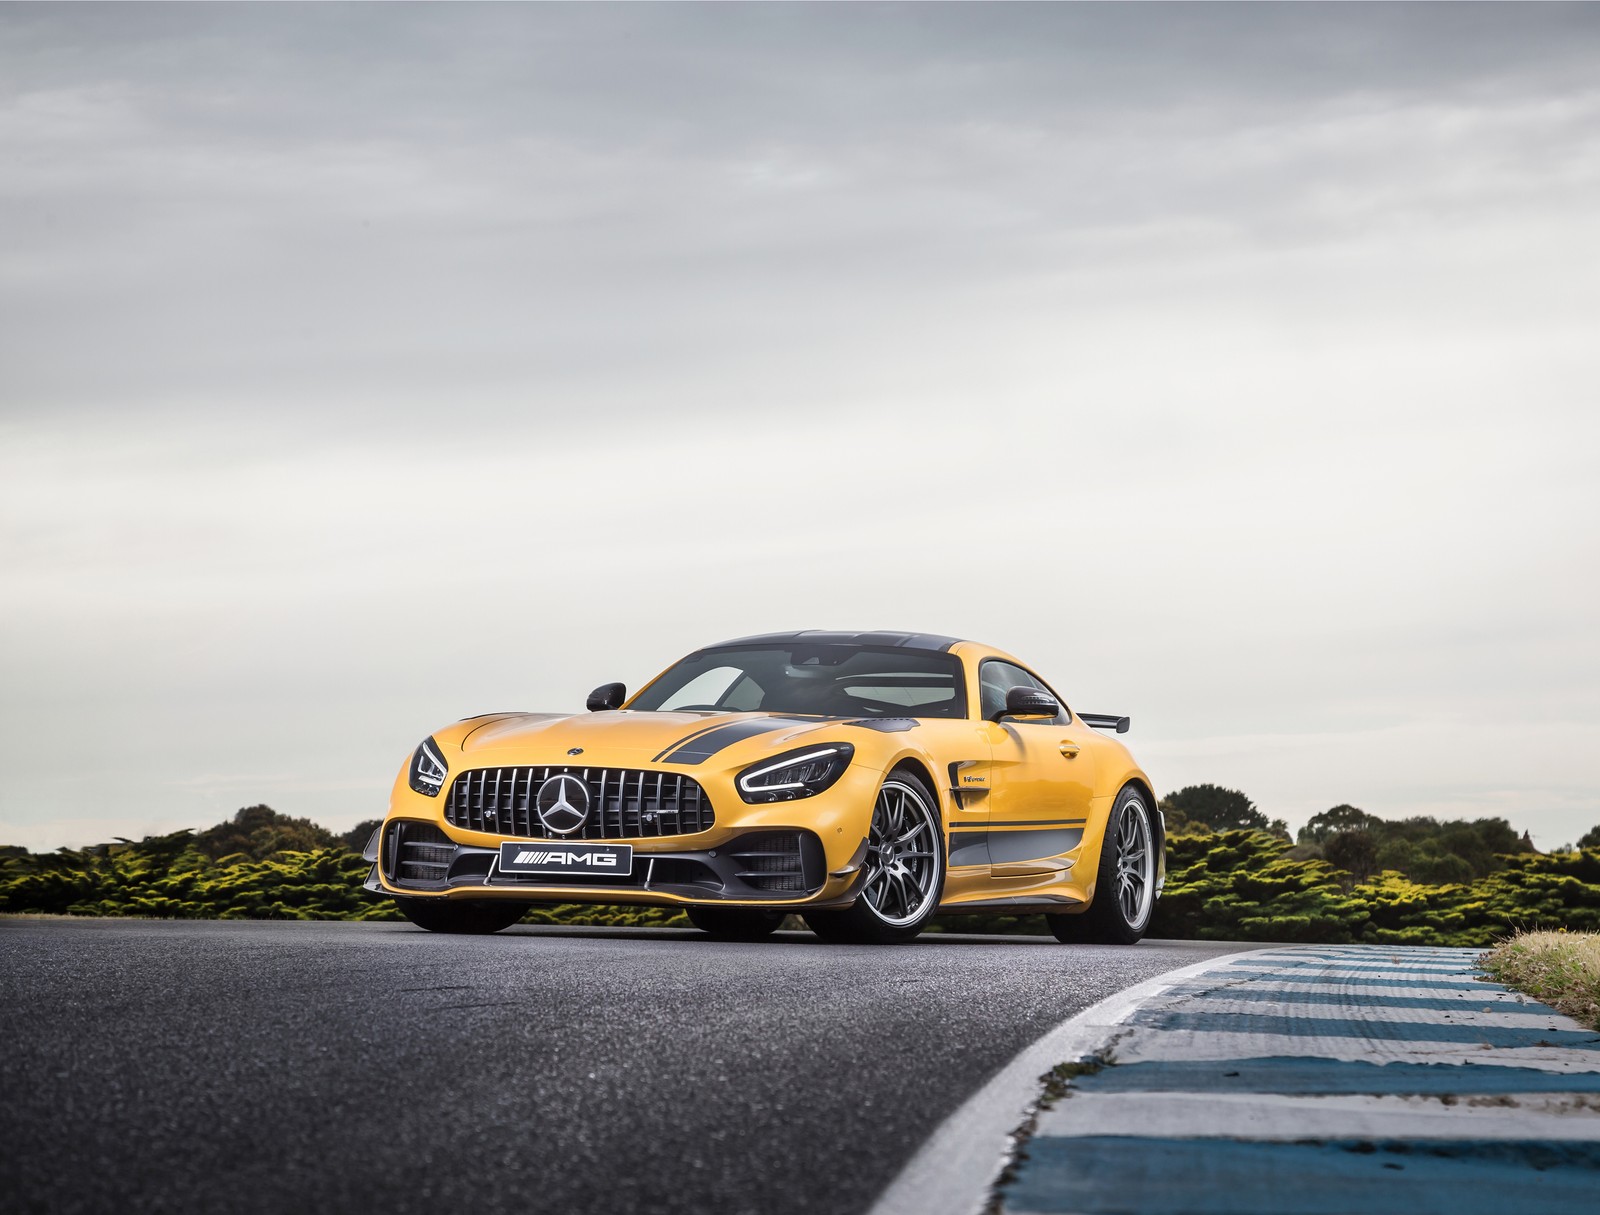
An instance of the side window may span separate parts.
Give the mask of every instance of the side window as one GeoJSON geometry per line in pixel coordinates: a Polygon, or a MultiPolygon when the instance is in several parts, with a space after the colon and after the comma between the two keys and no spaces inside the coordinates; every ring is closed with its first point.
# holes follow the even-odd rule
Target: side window
{"type": "MultiPolygon", "coordinates": [[[[991,659],[983,662],[980,668],[981,712],[984,719],[990,719],[1004,708],[1008,691],[1015,686],[1032,688],[1056,696],[1042,681],[1025,670],[1010,663],[991,659]]],[[[1036,718],[1021,719],[1033,724],[1069,724],[1070,717],[1063,703],[1061,713],[1052,719],[1036,718]]]]}

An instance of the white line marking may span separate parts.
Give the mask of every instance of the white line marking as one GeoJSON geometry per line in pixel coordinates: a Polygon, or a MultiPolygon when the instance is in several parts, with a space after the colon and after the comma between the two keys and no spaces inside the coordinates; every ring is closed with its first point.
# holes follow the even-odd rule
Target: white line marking
{"type": "Polygon", "coordinates": [[[1277,1034],[1199,1030],[1167,1030],[1125,1026],[1118,1028],[1114,1054],[1119,1063],[1186,1060],[1210,1061],[1265,1057],[1299,1057],[1382,1063],[1398,1061],[1525,1067],[1554,1072],[1592,1072],[1600,1062],[1600,1052],[1563,1046],[1494,1047],[1473,1043],[1304,1034],[1277,1034]]]}
{"type": "Polygon", "coordinates": [[[1600,1098],[1589,1094],[1510,1094],[1457,1098],[1448,1106],[1437,1097],[1386,1095],[1300,1095],[1207,1092],[1111,1093],[1073,1092],[1039,1117],[1035,1140],[1048,1136],[1108,1135],[1173,1138],[1237,1138],[1286,1141],[1311,1138],[1486,1139],[1541,1139],[1591,1142],[1600,1140],[1600,1098]]]}
{"type": "MultiPolygon", "coordinates": [[[[1391,973],[1408,974],[1434,979],[1457,977],[1470,980],[1474,974],[1473,963],[1450,964],[1433,964],[1376,960],[1370,961],[1314,959],[1275,956],[1262,959],[1266,963],[1277,963],[1300,974],[1315,975],[1331,973],[1339,975],[1369,973],[1376,977],[1391,973]]],[[[1270,968],[1275,971],[1281,967],[1275,965],[1270,968]]]]}
{"type": "Polygon", "coordinates": [[[1180,983],[1245,958],[1281,951],[1271,949],[1228,954],[1170,972],[1115,994],[1059,1024],[1022,1051],[938,1127],[872,1207],[868,1215],[974,1215],[987,1203],[990,1189],[1012,1147],[1011,1134],[1027,1116],[1041,1092],[1040,1078],[1058,1063],[1079,1059],[1105,1045],[1112,1029],[1146,1001],[1180,983]]]}
{"type": "MultiPolygon", "coordinates": [[[[1589,1032],[1580,1023],[1554,1011],[1480,1011],[1489,1005],[1461,1002],[1460,1008],[1424,1009],[1375,1005],[1364,1010],[1359,1004],[1360,997],[1337,1004],[1295,997],[1297,993],[1285,993],[1280,1000],[1235,1000],[1219,994],[1201,996],[1203,1015],[1245,1018],[1323,1018],[1351,1021],[1376,1027],[1420,1024],[1480,1028],[1508,1028],[1535,1031],[1589,1032]]],[[[1153,1013],[1186,1011],[1180,1003],[1164,1003],[1142,1010],[1153,1013]]],[[[1383,1037],[1376,1028],[1371,1036],[1383,1037]]]]}
{"type": "Polygon", "coordinates": [[[1424,947],[1436,960],[1415,960],[1406,956],[1418,946],[1399,946],[1396,951],[1389,951],[1381,944],[1363,944],[1342,948],[1322,948],[1307,945],[1302,953],[1298,947],[1291,951],[1279,949],[1269,956],[1292,957],[1303,962],[1332,961],[1345,961],[1369,964],[1442,966],[1452,964],[1449,959],[1471,963],[1486,951],[1479,948],[1424,947]]]}
{"type": "Polygon", "coordinates": [[[1251,991],[1274,991],[1305,996],[1393,996],[1425,1000],[1449,1000],[1465,1008],[1478,1007],[1488,1004],[1515,1004],[1545,1007],[1530,996],[1518,996],[1517,992],[1480,983],[1474,988],[1383,988],[1357,980],[1293,981],[1245,980],[1241,978],[1233,983],[1190,983],[1181,991],[1173,992],[1174,996],[1210,996],[1211,992],[1225,992],[1230,988],[1247,988],[1251,991]]]}

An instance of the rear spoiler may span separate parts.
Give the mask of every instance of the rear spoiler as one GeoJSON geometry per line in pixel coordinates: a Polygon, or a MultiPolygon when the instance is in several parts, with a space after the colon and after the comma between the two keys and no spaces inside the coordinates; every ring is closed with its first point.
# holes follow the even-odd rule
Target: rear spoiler
{"type": "Polygon", "coordinates": [[[1128,732],[1130,725],[1130,718],[1126,716],[1088,713],[1080,713],[1079,716],[1088,726],[1105,729],[1113,729],[1120,734],[1128,732]]]}

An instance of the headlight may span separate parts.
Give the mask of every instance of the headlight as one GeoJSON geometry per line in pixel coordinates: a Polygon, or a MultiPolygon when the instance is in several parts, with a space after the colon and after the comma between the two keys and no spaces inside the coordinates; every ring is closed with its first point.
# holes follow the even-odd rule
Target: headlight
{"type": "Polygon", "coordinates": [[[441,756],[439,746],[430,736],[418,746],[412,758],[409,770],[409,786],[414,791],[431,797],[439,795],[448,771],[447,766],[441,756]]]}
{"type": "Polygon", "coordinates": [[[836,743],[795,750],[765,761],[742,772],[735,782],[743,800],[754,803],[772,802],[810,797],[827,789],[844,773],[853,756],[854,748],[850,743],[836,743]]]}

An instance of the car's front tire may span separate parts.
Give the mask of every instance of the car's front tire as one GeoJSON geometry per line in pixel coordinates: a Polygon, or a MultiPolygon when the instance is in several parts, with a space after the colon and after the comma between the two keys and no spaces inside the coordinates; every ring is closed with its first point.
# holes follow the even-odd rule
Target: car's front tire
{"type": "Polygon", "coordinates": [[[770,936],[782,923],[786,913],[748,908],[736,908],[691,906],[685,909],[687,916],[693,926],[716,939],[735,941],[758,941],[770,936]]]}
{"type": "Polygon", "coordinates": [[[945,842],[935,796],[917,774],[901,767],[890,774],[881,787],[874,807],[865,862],[866,877],[858,900],[847,910],[806,912],[804,919],[812,931],[826,942],[892,944],[914,940],[937,910],[945,877],[945,842]]]}
{"type": "Polygon", "coordinates": [[[1045,916],[1053,935],[1062,943],[1136,944],[1143,936],[1153,915],[1158,867],[1157,839],[1151,810],[1140,790],[1130,786],[1121,791],[1108,819],[1097,874],[1095,895],[1088,910],[1078,914],[1045,916]]]}
{"type": "Polygon", "coordinates": [[[527,908],[522,904],[504,901],[469,901],[396,897],[394,901],[400,912],[412,923],[431,932],[454,934],[486,935],[503,930],[521,920],[527,908]]]}

